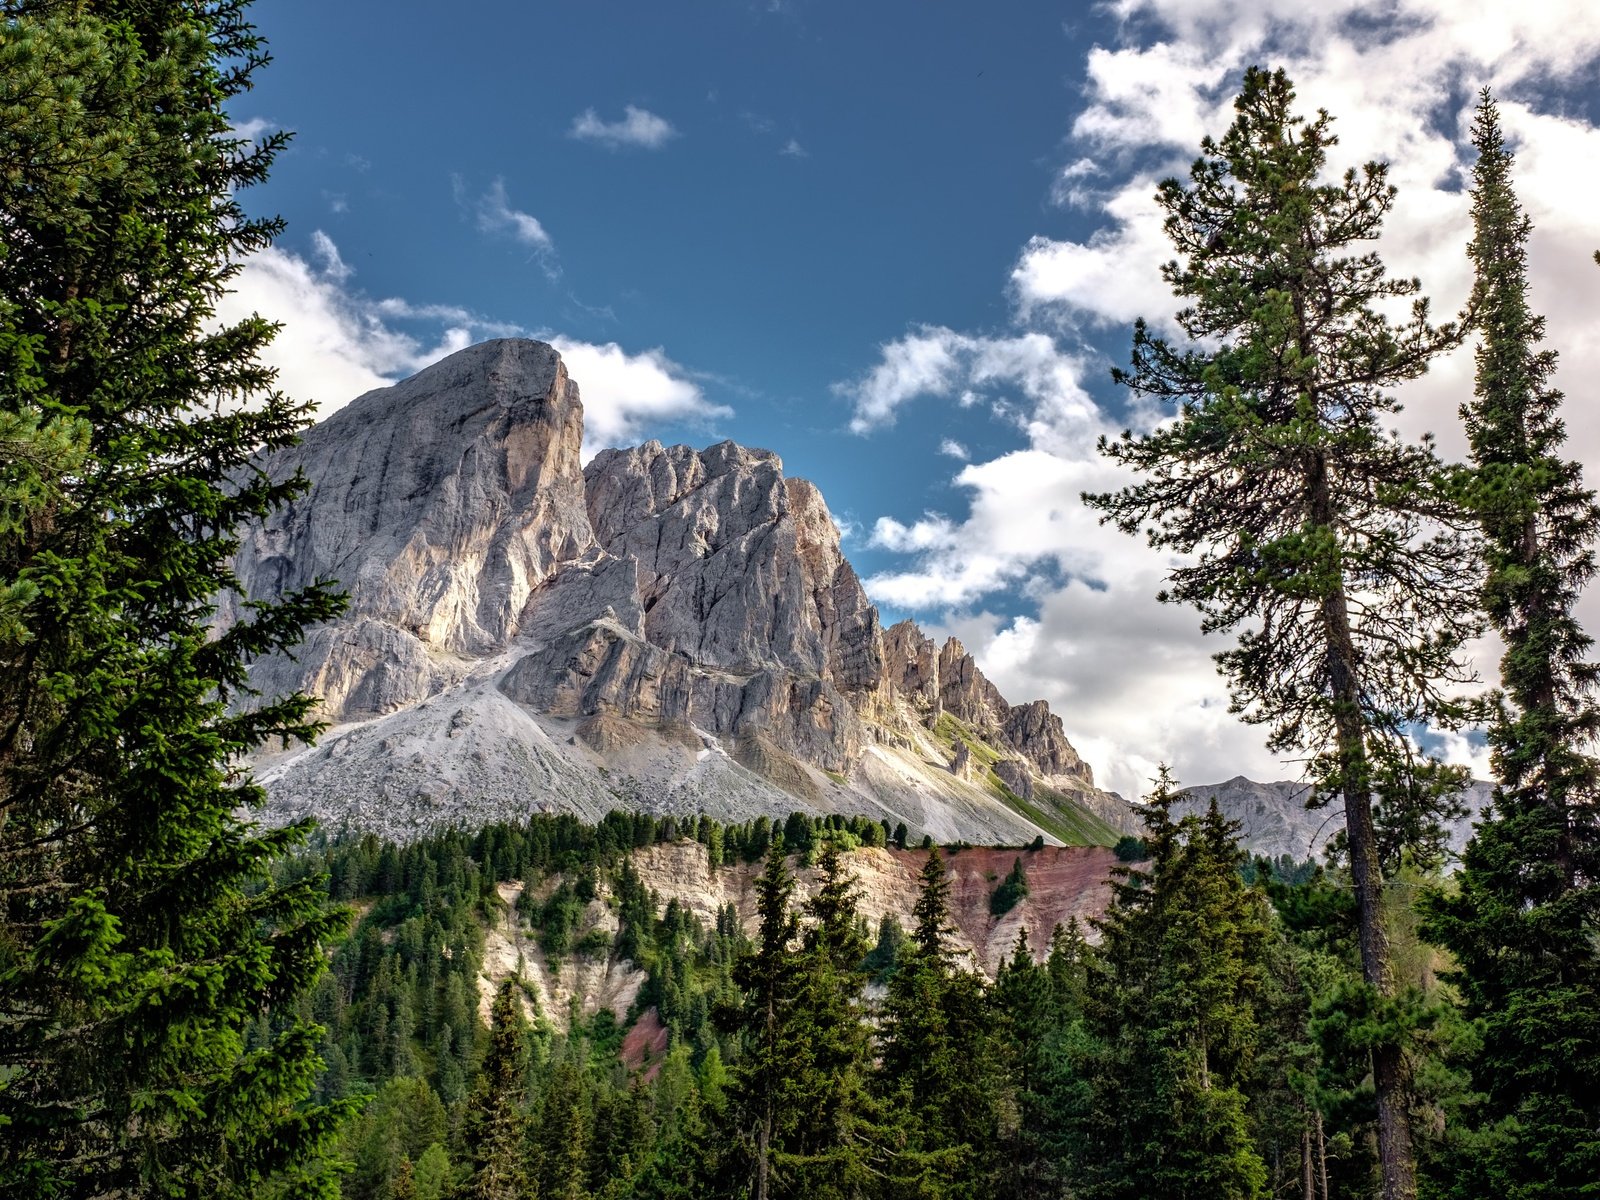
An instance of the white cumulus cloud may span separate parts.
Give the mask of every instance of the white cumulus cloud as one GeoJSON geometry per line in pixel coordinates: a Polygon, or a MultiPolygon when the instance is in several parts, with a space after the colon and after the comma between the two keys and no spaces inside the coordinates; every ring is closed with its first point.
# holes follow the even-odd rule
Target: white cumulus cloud
{"type": "MultiPolygon", "coordinates": [[[[1591,198],[1600,187],[1600,129],[1572,111],[1550,84],[1587,83],[1600,60],[1600,16],[1582,0],[1511,6],[1492,0],[1397,0],[1378,9],[1362,0],[1307,5],[1300,0],[1114,0],[1124,40],[1089,53],[1083,106],[1066,118],[1072,145],[1054,185],[1054,197],[1100,217],[1087,237],[1036,236],[1021,247],[1009,277],[1014,329],[996,336],[924,325],[881,347],[875,365],[835,388],[852,406],[851,429],[865,435],[889,425],[909,402],[986,403],[1020,432],[1021,448],[960,470],[967,512],[884,515],[873,524],[872,546],[904,559],[865,580],[870,593],[886,606],[932,615],[940,629],[961,636],[1008,698],[1049,700],[1104,785],[1137,795],[1163,760],[1188,782],[1213,782],[1241,772],[1260,779],[1297,777],[1302,765],[1267,755],[1262,732],[1228,714],[1226,690],[1209,658],[1223,643],[1199,635],[1197,614],[1153,599],[1172,563],[1140,542],[1101,525],[1077,494],[1116,488],[1123,480],[1094,453],[1095,437],[1128,422],[1144,427],[1162,415],[1141,405],[1115,421],[1083,383],[1104,370],[1081,340],[1145,319],[1170,331],[1178,304],[1159,275],[1171,253],[1152,194],[1160,177],[1185,174],[1203,136],[1223,133],[1244,67],[1281,64],[1295,81],[1302,113],[1325,107],[1336,117],[1333,173],[1374,158],[1388,162],[1399,194],[1379,248],[1394,275],[1419,277],[1442,318],[1459,308],[1468,293],[1468,130],[1476,88],[1488,83],[1500,94],[1502,122],[1517,157],[1516,186],[1536,229],[1529,250],[1533,304],[1548,317],[1548,344],[1562,354],[1557,380],[1569,391],[1569,452],[1587,465],[1590,484],[1600,483],[1600,423],[1579,419],[1588,380],[1600,375],[1600,274],[1589,259],[1597,243],[1591,198]],[[1014,618],[993,613],[999,593],[1023,596],[1032,609],[1014,618]]],[[[1472,347],[1467,345],[1400,392],[1404,433],[1434,432],[1447,455],[1465,452],[1455,411],[1472,386],[1472,347]]],[[[1464,737],[1445,737],[1448,755],[1481,769],[1481,749],[1464,737]]],[[[1600,628],[1599,591],[1579,609],[1589,629],[1600,628]]],[[[1487,644],[1476,658],[1492,678],[1495,652],[1487,644]]]]}
{"type": "Polygon", "coordinates": [[[283,326],[263,357],[279,371],[279,386],[294,400],[315,402],[322,417],[371,389],[387,386],[464,347],[489,337],[540,336],[555,345],[580,388],[586,419],[585,458],[603,446],[625,444],[671,423],[705,424],[731,415],[730,410],[707,399],[698,383],[659,347],[632,354],[616,343],[596,344],[550,334],[537,334],[511,323],[487,318],[460,306],[410,301],[399,297],[374,298],[349,285],[353,274],[330,237],[318,230],[311,242],[316,263],[276,246],[250,257],[217,308],[219,318],[229,322],[257,313],[283,326]]]}
{"type": "Polygon", "coordinates": [[[610,149],[629,148],[660,149],[679,134],[678,130],[666,119],[648,110],[626,104],[623,117],[614,121],[605,121],[594,108],[588,108],[574,118],[569,134],[573,139],[594,142],[610,149]]]}

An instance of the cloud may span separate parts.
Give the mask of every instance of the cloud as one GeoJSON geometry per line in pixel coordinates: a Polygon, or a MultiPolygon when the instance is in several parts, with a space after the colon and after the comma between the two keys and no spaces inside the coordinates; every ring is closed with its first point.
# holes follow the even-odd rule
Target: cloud
{"type": "MultiPolygon", "coordinates": [[[[922,326],[902,337],[879,347],[879,362],[857,379],[834,385],[834,392],[852,401],[851,431],[862,435],[893,423],[901,406],[920,397],[954,399],[962,407],[973,407],[988,389],[999,387],[1018,390],[1030,404],[1015,421],[1042,442],[1089,439],[1091,447],[1104,423],[1080,381],[1091,356],[1063,352],[1052,335],[1037,330],[1006,337],[961,334],[944,326],[922,326]]],[[[1002,415],[1015,411],[1000,401],[995,406],[1002,415]]]]}
{"type": "MultiPolygon", "coordinates": [[[[1257,778],[1293,778],[1302,765],[1265,754],[1263,732],[1234,718],[1210,657],[1223,643],[1199,635],[1197,614],[1153,599],[1172,563],[1136,539],[1099,525],[1077,493],[1114,489],[1123,480],[1093,452],[1096,435],[1130,422],[1145,428],[1161,413],[1091,396],[1084,380],[1100,373],[1090,342],[1143,317],[1171,331],[1177,303],[1159,274],[1171,253],[1152,194],[1160,177],[1185,174],[1203,135],[1224,132],[1242,69],[1254,63],[1282,64],[1296,82],[1302,113],[1326,107],[1336,118],[1332,173],[1374,158],[1387,161],[1399,194],[1379,247],[1393,275],[1419,277],[1443,316],[1459,308],[1468,293],[1467,131],[1475,89],[1486,82],[1499,92],[1503,125],[1517,155],[1516,185],[1536,228],[1529,250],[1533,303],[1548,319],[1548,344],[1562,354],[1558,378],[1576,398],[1600,371],[1600,275],[1589,260],[1595,244],[1591,198],[1600,187],[1600,129],[1570,110],[1552,86],[1586,86],[1600,55],[1600,25],[1587,2],[1508,6],[1491,0],[1395,0],[1378,14],[1363,0],[1306,5],[1299,0],[1115,0],[1123,40],[1088,54],[1086,92],[1052,196],[1098,218],[1086,236],[1036,236],[1022,246],[1011,268],[1012,328],[995,335],[924,325],[881,347],[873,367],[835,387],[852,405],[851,429],[866,435],[888,426],[910,402],[987,403],[1020,432],[1021,448],[963,468],[954,482],[967,496],[966,512],[884,515],[872,524],[872,546],[902,559],[865,580],[869,593],[886,606],[922,613],[963,639],[1008,698],[1049,700],[1103,784],[1136,795],[1162,760],[1190,783],[1211,782],[1242,772],[1257,778]],[[998,595],[1022,596],[1030,606],[1021,616],[993,612],[998,595]]],[[[1472,388],[1472,345],[1466,345],[1399,392],[1403,433],[1436,432],[1445,454],[1465,452],[1455,409],[1472,388]]],[[[1600,422],[1571,420],[1569,450],[1600,484],[1600,422]]],[[[1482,746],[1466,736],[1434,739],[1450,758],[1482,770],[1482,746]]],[[[1587,627],[1600,628],[1600,590],[1579,607],[1587,627]]],[[[1496,651],[1486,644],[1473,657],[1492,678],[1496,651]]]]}
{"type": "Polygon", "coordinates": [[[779,153],[784,156],[799,158],[806,158],[810,156],[808,152],[795,138],[790,137],[779,153]]]}
{"type": "Polygon", "coordinates": [[[969,461],[970,457],[968,449],[961,443],[951,438],[946,437],[941,442],[938,448],[940,454],[951,457],[963,462],[969,461]]]}
{"type": "Polygon", "coordinates": [[[342,283],[348,280],[353,273],[353,269],[344,262],[335,243],[325,232],[319,229],[312,233],[312,250],[321,263],[321,274],[336,283],[342,283]]]}
{"type": "MultiPolygon", "coordinates": [[[[217,308],[221,321],[236,321],[254,313],[282,323],[281,331],[262,357],[279,371],[279,386],[294,400],[316,402],[323,418],[364,392],[391,384],[454,352],[489,337],[537,336],[516,324],[488,318],[456,305],[414,302],[398,297],[374,298],[350,286],[353,274],[330,237],[319,230],[312,237],[313,262],[278,246],[250,257],[217,308]]],[[[604,445],[624,444],[667,425],[707,423],[732,415],[727,407],[710,402],[690,374],[659,347],[632,354],[614,342],[598,345],[550,334],[538,334],[556,346],[581,390],[586,419],[585,458],[604,445]]]]}
{"type": "Polygon", "coordinates": [[[539,220],[534,216],[511,207],[504,181],[498,178],[493,181],[477,207],[478,226],[482,231],[492,233],[505,233],[522,244],[540,251],[554,250],[554,242],[539,220]]]}
{"type": "Polygon", "coordinates": [[[574,139],[593,142],[614,150],[623,147],[658,149],[680,134],[667,120],[647,110],[627,104],[622,120],[607,122],[592,107],[575,117],[568,135],[574,139]]]}
{"type": "Polygon", "coordinates": [[[696,382],[659,347],[630,355],[615,342],[596,345],[556,335],[548,339],[562,355],[571,377],[578,382],[585,409],[585,459],[602,447],[632,444],[649,430],[674,423],[704,424],[732,416],[732,409],[709,402],[696,382]]]}
{"type": "Polygon", "coordinates": [[[232,123],[232,129],[235,136],[253,141],[261,139],[264,135],[279,132],[283,127],[280,122],[268,117],[254,117],[232,123]]]}
{"type": "Polygon", "coordinates": [[[556,260],[555,242],[536,216],[512,207],[504,179],[495,178],[483,194],[476,196],[471,195],[461,175],[452,175],[452,193],[458,205],[472,216],[479,231],[492,236],[508,237],[531,250],[547,278],[554,281],[560,278],[560,268],[556,260]]]}

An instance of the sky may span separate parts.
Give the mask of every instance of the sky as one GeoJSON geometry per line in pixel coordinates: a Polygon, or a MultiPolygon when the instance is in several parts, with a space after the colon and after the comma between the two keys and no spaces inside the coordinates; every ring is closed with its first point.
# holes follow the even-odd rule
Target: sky
{"type": "MultiPolygon", "coordinates": [[[[788,472],[818,484],[885,624],[910,615],[936,636],[958,635],[1011,702],[1046,698],[1103,786],[1137,797],[1163,761],[1186,783],[1299,777],[1301,764],[1267,754],[1262,730],[1235,719],[1193,611],[1155,602],[1170,560],[1098,522],[1078,498],[1127,481],[1095,451],[1097,438],[1159,418],[1111,382],[1139,316],[1170,333],[1176,305],[1158,271],[1169,255],[1152,195],[1160,178],[1185,174],[1204,136],[1224,132],[1246,66],[1285,67],[1306,113],[1328,109],[1340,138],[1330,169],[1385,160],[1399,192],[1379,248],[1394,273],[1418,277],[1440,316],[1458,311],[1468,292],[1470,121],[1478,88],[1492,87],[1517,160],[1516,187],[1533,221],[1532,292],[1559,355],[1573,453],[1600,483],[1600,424],[1590,415],[1600,366],[1600,209],[1600,9],[1587,0],[1323,0],[1117,0],[1094,4],[801,0],[424,5],[404,0],[257,0],[252,13],[275,58],[230,113],[241,132],[294,131],[269,180],[242,197],[251,211],[286,218],[284,237],[245,266],[223,315],[259,312],[284,324],[271,356],[286,390],[324,413],[479,339],[536,336],[559,347],[586,403],[586,452],[653,438],[702,446],[727,438],[779,452],[788,472]]],[[[1400,392],[1402,433],[1433,433],[1447,457],[1464,453],[1456,409],[1472,388],[1470,345],[1400,392]]],[[[1437,741],[1448,756],[1486,770],[1477,739],[1448,734],[1437,741]]],[[[1581,614],[1600,630],[1600,599],[1588,597],[1581,614]]],[[[1489,676],[1496,649],[1475,648],[1489,676]]]]}

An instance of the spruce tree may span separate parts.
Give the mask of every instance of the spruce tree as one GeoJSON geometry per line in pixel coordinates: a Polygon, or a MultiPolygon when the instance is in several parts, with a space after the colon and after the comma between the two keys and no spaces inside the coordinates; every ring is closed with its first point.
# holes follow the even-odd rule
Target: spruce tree
{"type": "Polygon", "coordinates": [[[490,1043],[465,1116],[465,1139],[472,1163],[472,1176],[466,1192],[473,1200],[521,1200],[528,1191],[527,1165],[524,1145],[527,1122],[523,1107],[527,1085],[528,1049],[522,1003],[515,980],[509,978],[500,985],[491,1008],[490,1043]]]}
{"type": "Polygon", "coordinates": [[[283,137],[252,144],[233,135],[225,111],[266,57],[239,0],[104,0],[89,3],[14,0],[0,5],[0,492],[8,501],[0,532],[0,908],[0,1190],[12,1194],[259,1194],[268,1177],[288,1173],[302,1192],[331,1187],[317,1164],[341,1108],[303,1106],[319,1070],[317,1030],[289,1017],[265,1043],[248,1044],[246,1031],[262,1012],[303,992],[324,967],[323,945],[343,920],[325,909],[313,878],[273,885],[268,868],[302,838],[301,829],[258,830],[239,817],[264,799],[239,759],[269,740],[307,738],[314,730],[308,697],[252,698],[245,673],[252,658],[293,646],[306,624],[336,615],[341,604],[324,588],[241,610],[242,618],[218,636],[210,629],[218,595],[230,592],[238,529],[290,500],[304,481],[269,481],[252,465],[259,453],[291,444],[307,413],[281,396],[258,356],[274,329],[260,318],[218,327],[213,308],[246,255],[269,244],[280,223],[248,217],[238,195],[263,177],[283,137]]]}
{"type": "MultiPolygon", "coordinates": [[[[1161,599],[1196,606],[1206,633],[1238,631],[1235,645],[1216,656],[1242,718],[1270,726],[1269,748],[1309,752],[1319,793],[1343,803],[1351,880],[1358,900],[1364,979],[1380,1002],[1397,990],[1383,909],[1383,879],[1372,795],[1405,755],[1407,730],[1420,723],[1460,716],[1451,688],[1463,679],[1457,648],[1474,627],[1475,598],[1455,508],[1447,501],[1431,443],[1408,444],[1382,426],[1397,404],[1385,390],[1423,374],[1432,358],[1458,340],[1454,328],[1433,326],[1415,281],[1389,278],[1377,253],[1362,248],[1378,234],[1395,194],[1380,163],[1325,181],[1331,117],[1296,118],[1286,75],[1252,69],[1245,76],[1234,123],[1220,141],[1206,140],[1187,183],[1168,179],[1157,194],[1178,255],[1163,274],[1187,305],[1176,317],[1188,346],[1171,345],[1142,322],[1135,328],[1132,369],[1116,376],[1141,396],[1176,405],[1175,420],[1143,436],[1125,435],[1102,450],[1143,477],[1119,493],[1086,498],[1128,533],[1146,530],[1152,545],[1184,556],[1161,599]],[[1407,297],[1413,301],[1410,319],[1393,324],[1385,311],[1407,297]]],[[[1398,1029],[1372,1047],[1384,1200],[1408,1200],[1416,1192],[1403,1034],[1398,1029]]],[[[1436,789],[1404,786],[1381,798],[1402,827],[1408,798],[1439,799],[1436,789]]]]}
{"type": "Polygon", "coordinates": [[[992,1195],[999,1166],[988,1152],[998,1139],[997,1107],[1004,1082],[993,1009],[980,975],[959,966],[950,919],[948,878],[939,848],[931,846],[921,874],[921,889],[913,910],[915,929],[901,953],[882,1006],[879,1091],[908,1122],[908,1146],[901,1172],[919,1180],[920,1194],[969,1197],[992,1195]]]}
{"type": "Polygon", "coordinates": [[[1488,731],[1497,786],[1491,806],[1464,855],[1456,892],[1433,897],[1431,931],[1456,957],[1458,985],[1468,1014],[1483,1024],[1483,1043],[1472,1072],[1485,1097],[1481,1125],[1457,1184],[1462,1193],[1546,1198],[1584,1194],[1600,1177],[1600,848],[1596,806],[1600,766],[1589,750],[1600,719],[1592,698],[1598,668],[1586,658],[1592,644],[1573,616],[1580,591],[1594,573],[1593,545],[1600,514],[1578,463],[1565,459],[1561,395],[1551,384],[1556,354],[1542,345],[1544,320],[1530,309],[1526,249],[1532,226],[1512,188],[1513,156],[1505,145],[1494,101],[1484,91],[1473,130],[1474,307],[1479,338],[1474,398],[1462,408],[1474,463],[1468,498],[1483,527],[1486,569],[1482,602],[1506,648],[1500,665],[1504,696],[1488,731]]]}
{"type": "Polygon", "coordinates": [[[795,1084],[806,1052],[792,1020],[801,977],[793,949],[800,930],[790,904],[794,888],[781,837],[771,844],[764,871],[755,884],[760,929],[754,948],[736,965],[735,978],[744,994],[737,1029],[744,1039],[744,1056],[738,1066],[732,1100],[721,1120],[721,1184],[731,1193],[764,1200],[785,1194],[781,1177],[775,1179],[774,1163],[793,1125],[809,1117],[795,1105],[795,1084]]]}
{"type": "Polygon", "coordinates": [[[866,1022],[862,995],[866,978],[862,965],[869,947],[858,926],[856,882],[846,871],[836,842],[828,841],[819,856],[820,888],[804,908],[810,922],[804,933],[800,958],[800,978],[791,1019],[802,1055],[798,1057],[791,1101],[801,1117],[775,1157],[783,1182],[783,1194],[826,1200],[841,1200],[873,1193],[888,1169],[894,1137],[884,1127],[879,1104],[868,1088],[873,1056],[871,1030],[866,1022]]]}
{"type": "Polygon", "coordinates": [[[1122,868],[1089,982],[1086,1017],[1099,1046],[1086,1066],[1092,1101],[1080,1111],[1075,1173],[1078,1195],[1095,1200],[1132,1200],[1151,1195],[1212,1200],[1249,1200],[1262,1194],[1267,1168],[1252,1136],[1248,1114],[1258,1008],[1265,977],[1269,939],[1265,901],[1243,884],[1234,832],[1212,804],[1206,816],[1171,819],[1175,792],[1165,767],[1148,802],[1150,861],[1138,868],[1122,868]]]}

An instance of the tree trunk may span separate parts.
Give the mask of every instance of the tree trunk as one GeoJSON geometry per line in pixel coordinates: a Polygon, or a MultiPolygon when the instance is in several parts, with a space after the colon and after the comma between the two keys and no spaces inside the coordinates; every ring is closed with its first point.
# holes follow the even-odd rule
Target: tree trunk
{"type": "MultiPolygon", "coordinates": [[[[1361,709],[1361,690],[1345,589],[1341,580],[1324,599],[1321,606],[1336,737],[1339,789],[1344,800],[1351,876],[1358,907],[1358,929],[1364,981],[1382,998],[1395,995],[1392,959],[1384,922],[1383,883],[1372,810],[1370,769],[1365,746],[1366,725],[1361,709]]],[[[1378,1113],[1378,1144],[1382,1200],[1414,1200],[1416,1193],[1415,1161],[1409,1120],[1404,1055],[1399,1045],[1379,1044],[1371,1055],[1378,1113]]],[[[1318,455],[1313,457],[1309,494],[1312,521],[1329,529],[1334,523],[1324,460],[1318,455]]]]}
{"type": "Polygon", "coordinates": [[[1315,1114],[1315,1122],[1318,1158],[1318,1173],[1322,1200],[1329,1200],[1327,1169],[1326,1142],[1321,1111],[1317,1110],[1315,1114]]]}

